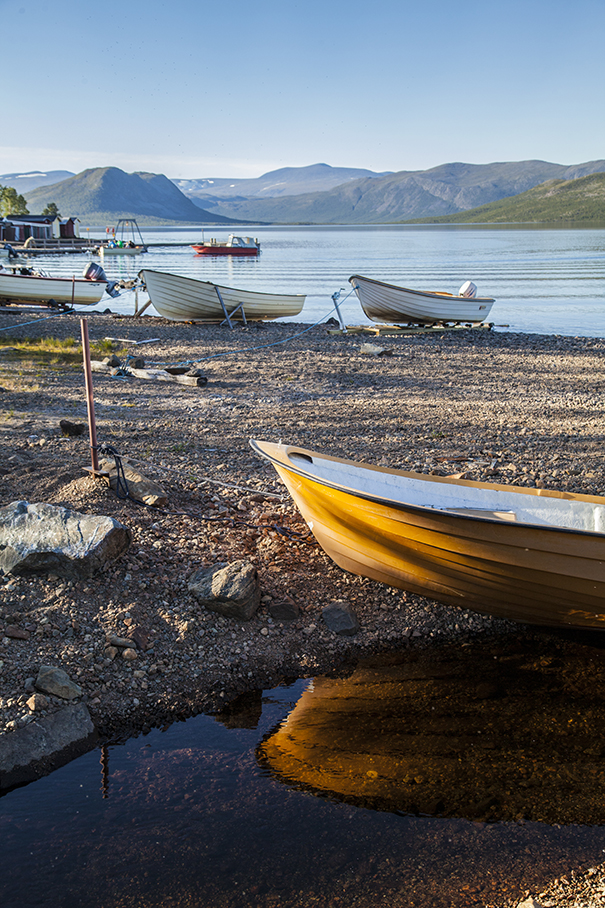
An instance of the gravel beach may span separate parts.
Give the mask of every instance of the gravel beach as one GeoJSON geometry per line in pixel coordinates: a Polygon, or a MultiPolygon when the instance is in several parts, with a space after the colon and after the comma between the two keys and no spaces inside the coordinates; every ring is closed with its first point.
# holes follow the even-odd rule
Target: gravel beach
{"type": "MultiPolygon", "coordinates": [[[[531,634],[531,629],[429,601],[344,572],[331,563],[315,543],[272,467],[252,454],[249,438],[289,442],[338,456],[401,469],[592,494],[605,494],[605,465],[602,454],[605,376],[605,340],[481,331],[385,336],[329,334],[326,325],[254,324],[234,329],[89,313],[90,342],[113,338],[114,352],[144,357],[147,367],[193,361],[209,379],[204,388],[98,373],[93,378],[98,438],[163,486],[169,501],[164,509],[143,507],[123,498],[83,470],[90,465],[89,436],[64,437],[58,421],[87,422],[82,366],[38,366],[0,348],[0,506],[19,500],[56,504],[85,513],[111,516],[131,529],[133,543],[128,553],[90,581],[69,582],[50,575],[33,579],[0,577],[0,734],[8,734],[65,705],[55,696],[32,710],[33,681],[41,665],[58,665],[83,688],[83,697],[102,740],[122,741],[134,733],[223,705],[246,691],[274,686],[282,680],[337,670],[368,654],[498,634],[531,634]],[[201,567],[246,558],[259,569],[262,605],[253,619],[239,623],[202,609],[188,590],[188,578],[201,567]],[[323,623],[322,607],[342,599],[356,612],[361,630],[354,636],[337,636],[323,623]],[[298,607],[298,619],[284,623],[271,617],[271,608],[282,601],[298,607]],[[111,636],[138,641],[129,651],[108,645],[111,636]],[[362,352],[368,342],[384,349],[383,356],[362,352]]],[[[50,320],[10,312],[0,316],[1,343],[24,337],[80,338],[80,318],[70,313],[50,320]]],[[[596,869],[572,886],[559,885],[533,905],[601,905],[603,901],[576,901],[582,886],[591,885],[594,899],[604,876],[596,869]]]]}

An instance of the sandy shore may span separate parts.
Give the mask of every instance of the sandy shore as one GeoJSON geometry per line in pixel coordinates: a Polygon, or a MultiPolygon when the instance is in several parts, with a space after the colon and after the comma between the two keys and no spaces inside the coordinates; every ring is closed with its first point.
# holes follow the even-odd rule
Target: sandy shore
{"type": "MultiPolygon", "coordinates": [[[[90,341],[117,337],[114,350],[143,356],[148,364],[196,362],[209,380],[204,388],[100,375],[93,376],[98,438],[140,464],[140,470],[163,485],[170,502],[162,512],[127,502],[82,470],[90,463],[88,437],[64,438],[58,420],[86,421],[83,369],[76,367],[40,367],[0,352],[0,505],[16,500],[44,501],[91,513],[110,515],[130,527],[134,541],[129,553],[92,581],[75,583],[53,578],[1,579],[0,630],[11,624],[29,632],[26,641],[0,635],[0,735],[30,723],[31,681],[41,664],[59,664],[83,687],[85,701],[102,738],[120,741],[139,730],[219,707],[245,691],[336,669],[366,654],[488,634],[531,633],[527,628],[439,604],[343,573],[318,549],[272,468],[253,456],[248,438],[285,441],[366,462],[447,475],[605,495],[602,437],[605,402],[605,340],[478,332],[372,338],[328,334],[325,326],[270,324],[228,329],[90,314],[90,341]],[[187,590],[187,578],[202,565],[247,558],[258,567],[264,600],[255,619],[239,624],[202,610],[187,590]],[[347,600],[357,614],[362,630],[354,637],[335,636],[322,621],[321,608],[334,600],[347,600]],[[135,625],[148,641],[131,662],[106,652],[109,635],[123,636],[135,625]],[[299,620],[282,624],[269,616],[272,602],[292,599],[300,609],[299,620]],[[371,340],[392,355],[364,355],[360,346],[371,340]],[[127,347],[121,340],[148,341],[155,342],[127,347]]],[[[32,318],[0,313],[1,337],[80,337],[80,319],[70,314],[17,327],[32,318]]],[[[52,697],[44,715],[63,704],[52,697]]]]}

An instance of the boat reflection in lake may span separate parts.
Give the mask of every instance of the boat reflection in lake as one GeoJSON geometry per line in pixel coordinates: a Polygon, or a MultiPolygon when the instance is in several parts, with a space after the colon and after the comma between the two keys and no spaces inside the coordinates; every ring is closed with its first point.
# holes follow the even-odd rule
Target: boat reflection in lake
{"type": "MultiPolygon", "coordinates": [[[[605,661],[600,649],[524,629],[479,645],[444,647],[364,663],[347,678],[307,680],[244,695],[217,716],[198,716],[86,754],[50,775],[0,797],[0,841],[2,845],[1,908],[167,908],[346,908],[501,908],[517,904],[531,892],[540,893],[553,879],[603,863],[605,844],[602,771],[605,661]],[[543,822],[517,820],[523,814],[543,822]]],[[[598,898],[599,872],[587,880],[598,898]]]]}
{"type": "Polygon", "coordinates": [[[362,662],[348,678],[319,677],[308,687],[287,719],[261,743],[256,754],[272,775],[289,785],[357,805],[406,814],[488,821],[532,820],[548,824],[603,824],[605,819],[605,653],[596,648],[588,661],[585,647],[571,643],[541,656],[539,648],[522,647],[513,640],[491,648],[483,645],[450,646],[425,654],[404,654],[362,662]]]}

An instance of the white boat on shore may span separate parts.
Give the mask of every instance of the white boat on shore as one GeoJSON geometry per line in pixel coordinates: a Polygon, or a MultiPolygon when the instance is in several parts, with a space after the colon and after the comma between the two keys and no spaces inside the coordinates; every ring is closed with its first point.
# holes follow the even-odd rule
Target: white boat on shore
{"type": "Polygon", "coordinates": [[[65,308],[74,305],[93,305],[99,302],[106,291],[111,295],[116,295],[114,290],[115,282],[108,282],[102,268],[92,262],[85,271],[83,277],[53,277],[25,268],[7,270],[0,266],[0,304],[28,304],[54,306],[65,308]]]}
{"type": "Polygon", "coordinates": [[[230,325],[232,319],[239,321],[276,319],[296,315],[302,310],[306,296],[301,294],[294,295],[276,294],[230,288],[207,281],[203,281],[174,274],[144,269],[138,275],[144,283],[152,304],[160,315],[168,319],[179,321],[225,321],[230,325]]]}
{"type": "Polygon", "coordinates": [[[354,275],[349,278],[364,312],[372,321],[388,324],[418,324],[463,323],[480,324],[487,318],[495,301],[493,298],[484,298],[466,294],[476,293],[476,286],[470,282],[465,282],[458,295],[434,291],[418,291],[383,282],[358,275],[354,275]]]}

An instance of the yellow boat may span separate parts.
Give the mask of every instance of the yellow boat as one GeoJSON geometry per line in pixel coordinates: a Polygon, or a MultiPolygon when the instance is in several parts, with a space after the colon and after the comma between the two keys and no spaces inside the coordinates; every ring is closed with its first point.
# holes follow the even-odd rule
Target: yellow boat
{"type": "Polygon", "coordinates": [[[540,625],[605,629],[605,498],[548,490],[500,485],[386,469],[332,457],[293,446],[251,440],[252,449],[272,462],[320,545],[336,564],[348,571],[449,604],[495,616],[540,625]]]}

